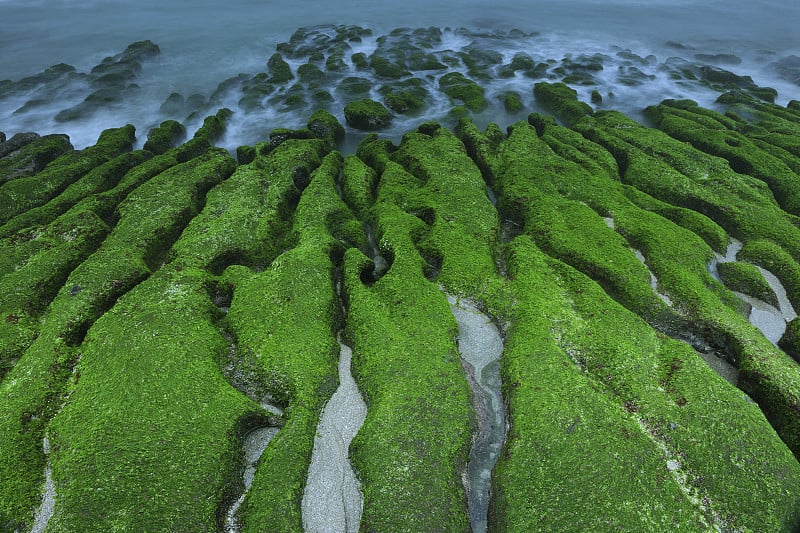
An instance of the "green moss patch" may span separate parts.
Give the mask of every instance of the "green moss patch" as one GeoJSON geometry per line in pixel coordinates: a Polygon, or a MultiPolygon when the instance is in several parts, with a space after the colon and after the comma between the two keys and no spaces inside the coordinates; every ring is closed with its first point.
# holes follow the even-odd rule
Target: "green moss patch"
{"type": "Polygon", "coordinates": [[[357,129],[366,130],[378,130],[387,127],[391,121],[392,116],[388,109],[378,102],[368,99],[363,99],[346,104],[344,110],[345,118],[348,125],[357,129]]]}
{"type": "Polygon", "coordinates": [[[451,72],[439,78],[439,89],[453,100],[462,103],[470,110],[474,112],[479,112],[484,110],[488,105],[484,95],[484,89],[475,82],[458,72],[451,72]]]}
{"type": "Polygon", "coordinates": [[[778,306],[777,297],[758,269],[752,264],[741,262],[732,262],[728,263],[721,263],[717,266],[720,277],[725,285],[731,290],[743,293],[758,299],[776,307],[778,306]]]}

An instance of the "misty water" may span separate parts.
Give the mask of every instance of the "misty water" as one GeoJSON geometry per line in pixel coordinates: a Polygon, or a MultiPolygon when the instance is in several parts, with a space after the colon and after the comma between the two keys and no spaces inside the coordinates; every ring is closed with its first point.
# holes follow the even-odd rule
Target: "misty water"
{"type": "MultiPolygon", "coordinates": [[[[242,73],[249,77],[266,71],[266,60],[302,26],[352,24],[373,31],[344,55],[345,69],[339,78],[356,73],[348,57],[360,51],[369,55],[394,28],[440,28],[445,30],[433,52],[459,51],[476,46],[502,54],[504,64],[521,51],[540,63],[602,53],[603,71],[593,73],[591,84],[574,86],[586,102],[593,89],[604,95],[600,108],[619,109],[637,118],[640,110],[665,98],[692,98],[711,108],[719,93],[700,84],[671,79],[669,68],[676,59],[727,69],[778,91],[777,103],[785,103],[800,94],[794,72],[779,68],[800,61],[800,41],[795,26],[800,17],[800,5],[792,2],[728,0],[697,3],[681,0],[581,0],[520,2],[508,0],[491,2],[461,1],[425,2],[309,1],[274,3],[239,0],[230,1],[114,2],[103,0],[0,0],[0,79],[16,82],[62,62],[70,65],[82,76],[106,58],[120,53],[132,42],[148,39],[159,45],[161,55],[143,65],[122,101],[74,119],[55,121],[56,114],[83,101],[89,90],[85,79],[63,79],[44,90],[34,87],[8,92],[8,83],[0,80],[0,129],[9,137],[18,132],[67,133],[77,148],[92,144],[102,129],[133,123],[143,144],[148,130],[167,118],[183,121],[190,133],[213,108],[225,106],[235,111],[221,144],[229,149],[263,140],[274,127],[302,127],[313,107],[326,107],[344,123],[343,106],[347,99],[331,89],[333,100],[320,105],[313,101],[291,109],[266,102],[255,110],[241,108],[236,90],[221,95],[195,116],[159,111],[169,94],[212,96],[220,83],[242,73]],[[630,68],[630,53],[639,58],[635,83],[623,76],[630,68]]],[[[538,109],[530,88],[537,79],[517,75],[510,78],[483,80],[491,106],[472,116],[480,126],[494,120],[504,126],[538,109]],[[508,114],[498,100],[498,95],[509,88],[520,92],[524,111],[508,114]]],[[[453,122],[447,97],[435,89],[441,71],[419,76],[432,90],[425,109],[415,116],[398,116],[385,134],[394,137],[428,119],[453,122]]],[[[370,71],[357,73],[376,81],[370,96],[377,100],[380,82],[370,71]]],[[[294,73],[304,60],[289,60],[294,73]]],[[[456,65],[452,69],[466,72],[465,67],[456,65]]],[[[361,133],[348,131],[357,140],[361,133]]],[[[554,81],[553,71],[544,79],[554,81]]]]}

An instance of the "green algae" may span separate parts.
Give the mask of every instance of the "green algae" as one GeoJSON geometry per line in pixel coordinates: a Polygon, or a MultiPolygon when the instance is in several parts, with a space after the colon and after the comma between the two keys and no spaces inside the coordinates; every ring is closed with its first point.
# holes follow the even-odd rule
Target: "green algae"
{"type": "Polygon", "coordinates": [[[368,215],[368,211],[374,201],[374,195],[377,183],[375,171],[360,159],[354,155],[349,155],[344,161],[341,183],[342,189],[342,197],[358,218],[362,220],[366,219],[368,215]]]}
{"type": "Polygon", "coordinates": [[[379,89],[379,93],[384,97],[384,102],[388,108],[397,113],[402,114],[415,114],[420,112],[426,105],[425,101],[429,95],[427,89],[424,88],[422,81],[417,78],[412,78],[395,84],[389,85],[385,85],[379,89]]]}
{"type": "Polygon", "coordinates": [[[780,281],[786,291],[788,299],[796,309],[800,307],[800,266],[795,259],[779,246],[773,242],[762,240],[753,240],[745,243],[737,255],[740,260],[748,261],[773,273],[780,281]]]}
{"type": "Polygon", "coordinates": [[[185,137],[186,131],[182,124],[173,120],[168,120],[163,122],[157,127],[152,129],[148,134],[148,138],[143,147],[144,150],[148,150],[154,154],[161,154],[172,148],[185,137]]]}
{"type": "Polygon", "coordinates": [[[389,110],[380,103],[370,99],[363,99],[348,103],[344,109],[344,113],[347,124],[354,128],[368,131],[381,129],[387,127],[392,120],[392,116],[389,110]]]}
{"type": "Polygon", "coordinates": [[[0,227],[0,236],[5,237],[11,236],[23,229],[48,223],[86,197],[114,187],[127,172],[150,158],[151,154],[145,151],[135,151],[123,154],[95,168],[71,184],[60,194],[45,204],[28,210],[15,217],[0,227]]]}
{"type": "Polygon", "coordinates": [[[500,95],[499,99],[503,104],[506,111],[511,114],[518,113],[524,109],[520,96],[517,92],[513,91],[506,91],[500,95]]]}
{"type": "Polygon", "coordinates": [[[274,53],[269,59],[267,63],[270,75],[269,83],[280,84],[293,80],[294,76],[288,63],[285,61],[280,53],[274,53]]]}
{"type": "Polygon", "coordinates": [[[55,159],[73,150],[68,136],[56,134],[42,136],[22,146],[16,150],[0,157],[0,183],[35,174],[44,169],[46,165],[55,159]]]}
{"type": "Polygon", "coordinates": [[[517,303],[511,317],[504,369],[512,426],[506,453],[494,474],[499,492],[492,512],[502,528],[541,529],[568,522],[587,529],[621,528],[706,530],[711,527],[759,528],[765,519],[775,530],[791,530],[798,522],[795,484],[800,480],[797,462],[771,431],[759,410],[709,369],[685,345],[660,337],[643,323],[606,297],[595,283],[560,263],[548,258],[521,237],[512,244],[509,268],[517,303]],[[739,478],[742,462],[762,473],[750,489],[729,480],[739,478]],[[734,419],[710,407],[722,399],[739,414],[734,419]],[[617,450],[612,460],[595,457],[596,450],[617,450]],[[589,394],[598,400],[577,404],[569,399],[589,394]],[[586,484],[594,484],[603,479],[603,489],[585,493],[586,484]],[[765,459],[765,446],[777,460],[765,459]],[[782,476],[791,470],[791,481],[782,476]],[[743,435],[748,445],[736,440],[743,435]]]}
{"type": "Polygon", "coordinates": [[[0,185],[0,223],[4,223],[27,210],[43,204],[61,192],[69,185],[97,166],[130,149],[134,141],[134,127],[129,125],[122,128],[105,130],[100,136],[96,144],[83,150],[66,153],[49,164],[43,171],[31,176],[10,181],[0,185]]]}
{"type": "Polygon", "coordinates": [[[779,341],[778,344],[785,352],[796,360],[800,362],[800,319],[796,318],[787,324],[786,331],[783,336],[779,341]]]}
{"type": "Polygon", "coordinates": [[[701,109],[696,103],[689,101],[666,101],[658,106],[651,107],[646,110],[647,115],[661,129],[677,139],[689,142],[702,151],[725,158],[736,173],[748,174],[767,183],[772,191],[778,203],[788,212],[796,215],[800,213],[800,186],[797,182],[797,175],[779,159],[762,150],[746,137],[733,129],[730,120],[712,111],[701,109]]]}
{"type": "MultiPolygon", "coordinates": [[[[41,333],[23,354],[3,384],[3,414],[0,420],[4,433],[14,436],[3,442],[3,460],[0,464],[5,478],[14,478],[17,483],[3,488],[4,512],[20,517],[28,516],[38,500],[44,458],[39,446],[44,435],[45,425],[57,411],[69,377],[78,355],[75,350],[94,321],[110,309],[118,298],[149,275],[149,268],[177,233],[210,186],[231,171],[231,161],[228,155],[215,150],[199,160],[170,168],[176,161],[166,162],[167,170],[147,180],[156,167],[152,167],[121,189],[123,195],[138,182],[145,181],[119,207],[119,221],[97,251],[86,259],[72,260],[79,265],[70,273],[66,270],[58,291],[41,321],[41,333]]],[[[74,227],[82,219],[103,223],[92,210],[74,209],[61,217],[51,226],[56,230],[59,222],[74,227]]],[[[56,266],[73,255],[60,246],[41,259],[36,255],[33,260],[56,266]]],[[[94,418],[95,411],[90,403],[88,415],[81,415],[88,421],[94,418]]],[[[82,240],[76,237],[70,242],[74,247],[82,240]]],[[[38,305],[49,302],[50,298],[41,297],[38,305]]],[[[92,242],[99,243],[102,239],[95,237],[92,242]]],[[[115,194],[110,190],[108,194],[113,200],[115,194]]],[[[110,388],[106,393],[114,395],[110,388]]]]}
{"type": "Polygon", "coordinates": [[[339,347],[334,335],[340,324],[334,273],[334,258],[341,256],[344,245],[334,237],[339,226],[351,218],[350,211],[336,193],[335,178],[341,169],[342,157],[333,151],[320,162],[299,200],[291,231],[297,245],[277,256],[266,270],[234,282],[233,299],[228,319],[237,340],[237,350],[253,353],[257,367],[270,378],[266,388],[270,398],[285,408],[286,424],[266,449],[242,510],[243,531],[260,531],[265,522],[282,531],[301,531],[300,502],[313,447],[315,428],[324,403],[336,388],[336,356],[339,347]]]}
{"type": "Polygon", "coordinates": [[[564,83],[555,83],[539,82],[534,85],[534,95],[538,101],[555,115],[564,121],[568,124],[572,124],[587,115],[591,115],[593,111],[589,105],[577,99],[577,92],[564,83]]]}
{"type": "MultiPolygon", "coordinates": [[[[240,439],[251,428],[268,423],[266,413],[220,377],[231,356],[255,363],[259,384],[272,402],[285,407],[281,432],[266,449],[240,516],[245,530],[301,530],[299,505],[319,411],[335,384],[336,331],[347,323],[347,342],[354,344],[354,371],[370,405],[369,419],[351,448],[367,501],[362,528],[379,530],[468,529],[461,481],[474,417],[453,339],[456,328],[441,289],[474,299],[508,330],[502,372],[512,425],[505,454],[495,470],[490,526],[500,530],[550,529],[572,524],[581,529],[792,530],[798,526],[798,444],[798,368],[744,320],[740,302],[706,272],[713,251],[724,252],[729,234],[745,242],[739,257],[776,273],[795,302],[799,293],[797,218],[783,212],[765,183],[735,165],[610,112],[576,119],[574,132],[539,114],[510,128],[507,137],[493,124],[482,134],[468,121],[461,121],[456,135],[432,122],[405,134],[399,145],[369,136],[355,156],[324,155],[342,139],[342,126],[327,112],[314,113],[305,130],[274,130],[269,143],[242,148],[239,169],[225,153],[208,148],[223,131],[225,112],[210,119],[195,139],[151,159],[140,151],[122,155],[134,168],[101,184],[101,167],[86,172],[52,201],[12,219],[0,252],[0,287],[8,287],[11,305],[0,316],[0,375],[4,374],[0,421],[3,433],[23,435],[1,446],[0,478],[14,477],[0,492],[0,525],[28,527],[47,459],[40,448],[45,434],[58,446],[50,457],[60,499],[50,528],[219,530],[228,505],[241,491],[240,439]],[[762,409],[713,374],[690,348],[653,330],[700,335],[741,367],[741,386],[762,409]],[[363,224],[376,230],[378,251],[390,266],[381,276],[363,253],[377,253],[367,242],[363,224]],[[190,207],[153,217],[172,196],[190,207]],[[342,267],[344,317],[336,290],[342,267]],[[231,302],[229,314],[213,305],[219,297],[231,302]],[[106,494],[82,494],[84,486],[101,487],[106,494]],[[115,456],[101,446],[110,442],[119,450],[115,456]],[[192,190],[189,174],[204,184],[192,190]],[[526,233],[507,246],[501,240],[526,233]]],[[[735,115],[689,110],[698,130],[723,131],[796,171],[792,123],[781,108],[760,102],[757,126],[735,115]]],[[[794,344],[791,323],[782,346],[790,353],[794,344]]],[[[725,268],[757,272],[750,264],[732,263],[725,268]]]]}
{"type": "MultiPolygon", "coordinates": [[[[461,124],[462,136],[476,155],[482,154],[482,168],[493,173],[492,181],[498,192],[498,207],[503,214],[522,225],[541,248],[594,278],[618,301],[663,331],[673,333],[688,329],[727,351],[740,366],[742,388],[753,395],[790,448],[797,451],[796,427],[799,421],[794,413],[798,392],[798,368],[771,344],[740,315],[741,302],[713,280],[705,269],[712,252],[698,237],[650,212],[633,208],[614,182],[570,165],[568,159],[548,155],[549,145],[556,145],[554,137],[570,138],[575,132],[539,122],[542,140],[532,128],[519,124],[511,128],[508,140],[497,144],[461,124]],[[617,245],[618,255],[610,262],[607,257],[616,248],[608,246],[600,235],[611,231],[604,227],[597,214],[612,215],[617,230],[636,249],[641,250],[650,268],[675,305],[674,311],[657,299],[643,277],[626,272],[623,250],[617,245]],[[557,194],[584,203],[593,209],[552,198],[557,194]],[[527,177],[536,169],[550,179],[533,181],[527,177]],[[558,223],[563,220],[567,225],[559,229],[558,223]],[[556,205],[548,211],[547,204],[556,205]]],[[[656,158],[648,157],[646,170],[643,162],[635,185],[666,184],[656,158]],[[659,180],[646,179],[658,171],[659,180]]],[[[628,150],[619,174],[627,182],[630,178],[635,154],[628,150]]],[[[579,162],[586,153],[562,150],[574,160],[579,162]]],[[[627,263],[636,269],[634,254],[628,253],[627,263]]],[[[684,162],[672,154],[674,163],[692,164],[698,158],[684,162]]],[[[603,142],[604,138],[591,130],[589,137],[603,142]]],[[[642,142],[644,136],[637,133],[629,138],[642,142]]],[[[619,147],[609,143],[612,151],[619,147]]]]}
{"type": "Polygon", "coordinates": [[[474,81],[458,72],[451,72],[439,78],[439,89],[453,100],[462,103],[470,110],[474,112],[479,112],[484,110],[488,105],[484,95],[484,89],[474,81]]]}
{"type": "Polygon", "coordinates": [[[466,501],[460,475],[467,460],[470,435],[469,390],[460,365],[454,341],[456,325],[443,294],[422,276],[422,259],[415,251],[404,226],[417,218],[387,206],[376,216],[386,226],[381,238],[381,247],[392,247],[393,263],[388,272],[371,288],[362,285],[361,272],[369,267],[369,260],[354,248],[345,254],[345,289],[349,303],[348,334],[354,349],[353,371],[368,407],[367,419],[351,445],[351,458],[362,483],[364,502],[361,527],[370,530],[414,531],[422,529],[467,530],[466,501]]]}
{"type": "Polygon", "coordinates": [[[759,270],[753,264],[738,262],[721,263],[717,266],[720,277],[728,289],[735,291],[740,292],[758,299],[771,305],[777,308],[778,304],[777,297],[759,270]]]}

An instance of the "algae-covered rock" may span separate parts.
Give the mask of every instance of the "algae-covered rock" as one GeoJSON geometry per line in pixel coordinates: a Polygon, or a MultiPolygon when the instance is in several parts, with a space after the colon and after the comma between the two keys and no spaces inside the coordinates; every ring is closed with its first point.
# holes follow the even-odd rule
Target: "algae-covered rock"
{"type": "Polygon", "coordinates": [[[368,79],[360,77],[349,76],[342,79],[337,87],[336,91],[349,96],[365,96],[369,94],[372,84],[368,79]]]}
{"type": "Polygon", "coordinates": [[[271,76],[269,80],[272,83],[279,84],[287,82],[295,78],[289,65],[283,58],[280,53],[275,53],[268,59],[267,66],[271,76]]]}
{"type": "Polygon", "coordinates": [[[453,100],[462,102],[469,109],[474,112],[479,112],[485,109],[489,105],[484,96],[484,89],[475,82],[458,72],[451,72],[439,78],[439,89],[453,100]]]}
{"type": "Polygon", "coordinates": [[[778,303],[777,297],[761,273],[753,264],[742,262],[719,263],[718,268],[719,275],[725,285],[731,290],[743,293],[753,297],[777,307],[778,303]]]}
{"type": "Polygon", "coordinates": [[[778,345],[789,355],[799,362],[800,362],[800,318],[796,318],[787,324],[786,330],[782,338],[779,340],[778,345]]]}
{"type": "Polygon", "coordinates": [[[414,78],[390,85],[385,85],[379,89],[380,94],[383,95],[386,106],[393,111],[399,114],[411,114],[420,112],[426,105],[425,101],[428,96],[428,91],[424,86],[422,80],[414,78]]]}
{"type": "Polygon", "coordinates": [[[67,135],[59,134],[46,135],[41,137],[34,134],[17,134],[0,146],[0,184],[6,181],[35,174],[44,169],[46,165],[58,157],[74,149],[67,135]]]}
{"type": "Polygon", "coordinates": [[[574,123],[582,117],[593,113],[592,108],[587,104],[578,100],[576,91],[563,83],[555,83],[539,82],[534,85],[534,94],[537,100],[568,124],[574,123]]]}
{"type": "Polygon", "coordinates": [[[388,109],[378,102],[368,99],[364,99],[348,103],[344,109],[345,117],[348,125],[355,128],[369,131],[382,129],[390,124],[392,116],[388,109]]]}
{"type": "Polygon", "coordinates": [[[505,110],[509,113],[518,113],[524,109],[520,96],[517,92],[513,91],[506,91],[500,95],[500,99],[504,106],[505,110]]]}
{"type": "Polygon", "coordinates": [[[183,139],[186,134],[186,130],[183,125],[176,121],[172,120],[168,120],[161,123],[158,128],[153,128],[148,134],[148,138],[143,147],[146,150],[148,150],[155,154],[160,154],[165,152],[183,139]]]}

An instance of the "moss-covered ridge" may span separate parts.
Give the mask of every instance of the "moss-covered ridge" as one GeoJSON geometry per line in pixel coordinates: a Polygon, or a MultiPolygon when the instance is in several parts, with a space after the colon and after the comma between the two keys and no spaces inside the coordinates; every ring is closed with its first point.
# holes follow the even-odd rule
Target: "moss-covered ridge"
{"type": "MultiPolygon", "coordinates": [[[[230,505],[241,493],[242,437],[255,427],[282,426],[264,453],[238,519],[244,530],[301,530],[300,503],[319,413],[336,384],[337,331],[354,350],[353,372],[369,406],[368,419],[351,446],[351,458],[361,480],[365,504],[361,528],[380,530],[468,530],[463,474],[476,419],[455,339],[458,331],[443,290],[473,299],[502,325],[507,340],[501,369],[511,425],[506,449],[493,474],[490,526],[501,530],[559,529],[567,520],[583,529],[766,529],[793,531],[799,524],[800,467],[798,463],[800,367],[747,322],[745,308],[730,289],[758,288],[757,270],[741,262],[723,286],[708,273],[709,261],[735,237],[744,243],[738,258],[776,273],[794,302],[800,293],[797,219],[762,176],[779,161],[794,174],[796,110],[741,98],[723,115],[665,101],[662,113],[685,118],[747,144],[750,168],[731,166],[732,154],[712,154],[613,112],[582,113],[567,128],[538,113],[502,132],[495,124],[481,131],[465,118],[454,132],[430,121],[405,134],[398,144],[372,134],[346,159],[334,149],[345,130],[329,112],[314,113],[304,129],[274,129],[266,142],[237,149],[238,161],[214,147],[235,115],[225,109],[207,118],[195,137],[175,148],[178,123],[164,123],[147,150],[127,152],[132,132],[125,128],[104,134],[120,150],[67,169],[62,185],[33,194],[62,156],[40,171],[11,179],[30,201],[4,221],[0,258],[2,382],[0,386],[0,480],[0,529],[29,528],[49,460],[56,486],[56,511],[48,526],[55,531],[123,529],[215,531],[221,528],[230,505]],[[713,373],[695,350],[714,352],[739,366],[739,390],[713,373]],[[284,415],[269,414],[259,403],[279,405],[284,415]],[[47,457],[41,447],[45,435],[53,446],[47,457]]],[[[471,80],[484,80],[498,69],[498,55],[471,48],[459,56],[471,80]]],[[[383,47],[363,68],[380,68],[385,79],[413,59],[383,47]]],[[[438,36],[400,32],[391,38],[409,46],[438,36]]],[[[552,103],[577,102],[577,94],[555,87],[552,103]]],[[[574,58],[589,76],[597,58],[574,58]]],[[[445,71],[421,55],[413,60],[434,72],[445,71]]],[[[316,71],[305,67],[300,83],[312,85],[316,71]]],[[[781,345],[793,351],[796,324],[781,345]]],[[[515,73],[537,68],[518,58],[515,73]]],[[[342,68],[313,58],[317,70],[342,68]]]]}

